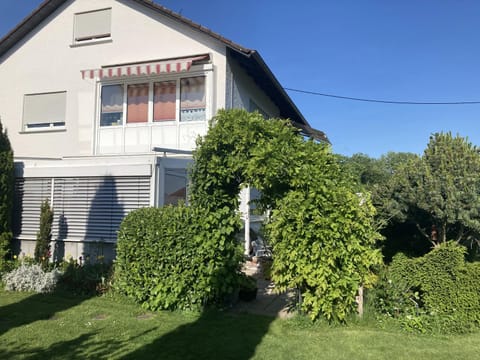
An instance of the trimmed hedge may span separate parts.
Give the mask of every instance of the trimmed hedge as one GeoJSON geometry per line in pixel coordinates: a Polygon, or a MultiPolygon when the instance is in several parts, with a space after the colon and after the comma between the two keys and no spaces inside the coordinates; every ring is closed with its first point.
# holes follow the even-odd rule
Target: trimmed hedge
{"type": "MultiPolygon", "coordinates": [[[[417,322],[417,330],[425,331],[430,329],[451,332],[462,332],[480,324],[480,263],[466,263],[465,258],[466,249],[453,242],[448,242],[434,249],[423,257],[411,259],[402,254],[395,256],[391,264],[383,275],[377,288],[376,305],[379,310],[388,315],[417,322]]],[[[409,322],[405,323],[408,329],[409,322]]]]}
{"type": "Polygon", "coordinates": [[[238,245],[233,238],[238,228],[237,219],[230,219],[228,208],[206,215],[197,208],[182,205],[159,208],[144,208],[133,211],[122,222],[119,233],[117,247],[117,259],[115,267],[115,287],[150,310],[163,309],[197,309],[207,304],[221,300],[227,295],[232,293],[238,281],[238,273],[241,256],[238,245]]]}

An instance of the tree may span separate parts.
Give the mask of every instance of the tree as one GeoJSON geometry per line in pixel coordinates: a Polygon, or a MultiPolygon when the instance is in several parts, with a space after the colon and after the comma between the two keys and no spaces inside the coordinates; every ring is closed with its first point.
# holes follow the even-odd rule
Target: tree
{"type": "Polygon", "coordinates": [[[423,156],[418,159],[410,160],[394,178],[391,189],[392,209],[400,220],[414,222],[417,229],[434,247],[449,240],[454,240],[458,243],[466,243],[477,239],[480,232],[480,157],[477,148],[466,139],[459,136],[453,137],[451,133],[438,133],[432,135],[423,156]]]}
{"type": "Polygon", "coordinates": [[[388,208],[387,198],[389,194],[389,188],[392,177],[409,161],[418,158],[417,154],[401,152],[389,152],[378,159],[372,158],[367,155],[360,153],[354,154],[350,157],[338,155],[343,169],[346,173],[346,176],[351,177],[353,181],[357,184],[359,192],[368,192],[372,195],[372,200],[378,211],[377,218],[380,229],[387,224],[391,214],[388,208]],[[386,211],[383,213],[384,207],[386,211]]]}
{"type": "Polygon", "coordinates": [[[376,210],[374,227],[383,235],[384,239],[381,244],[384,259],[388,261],[399,251],[408,253],[416,256],[425,254],[429,249],[429,243],[419,237],[417,228],[403,216],[400,205],[396,200],[397,192],[392,190],[393,180],[405,165],[410,161],[414,161],[420,157],[414,153],[394,152],[389,152],[376,159],[363,154],[355,154],[350,157],[339,156],[343,171],[347,173],[343,176],[352,178],[358,192],[364,194],[370,194],[372,202],[376,210]]]}
{"type": "Polygon", "coordinates": [[[12,237],[12,212],[13,204],[14,182],[14,168],[13,153],[6,130],[4,131],[0,121],[0,270],[7,254],[8,254],[12,237]]]}
{"type": "Polygon", "coordinates": [[[40,227],[37,236],[34,256],[36,261],[42,264],[42,266],[47,266],[50,256],[50,245],[52,234],[53,212],[51,208],[48,200],[47,199],[41,204],[40,221],[40,227]]]}
{"type": "Polygon", "coordinates": [[[349,157],[339,155],[340,162],[347,173],[359,186],[359,191],[363,191],[365,190],[370,191],[372,187],[378,184],[384,183],[390,174],[387,169],[383,168],[383,164],[381,159],[372,158],[365,154],[357,153],[349,157]]]}

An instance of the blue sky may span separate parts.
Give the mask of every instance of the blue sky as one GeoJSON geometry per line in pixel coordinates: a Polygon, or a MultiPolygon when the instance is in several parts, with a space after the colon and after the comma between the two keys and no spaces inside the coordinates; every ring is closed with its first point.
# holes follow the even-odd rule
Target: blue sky
{"type": "MultiPolygon", "coordinates": [[[[192,0],[158,0],[161,4],[203,25],[244,46],[258,50],[275,75],[284,87],[352,97],[402,101],[435,102],[480,101],[480,46],[477,38],[480,33],[480,0],[409,0],[399,1],[369,0],[303,0],[294,2],[278,0],[246,0],[238,1],[210,0],[205,2],[192,0]]],[[[360,152],[377,157],[389,151],[423,152],[430,136],[434,132],[447,131],[467,137],[475,144],[480,145],[480,105],[395,105],[349,101],[298,93],[288,92],[312,126],[325,131],[332,142],[334,152],[349,155],[360,152]]],[[[0,37],[5,34],[42,2],[41,0],[0,1],[0,37]]]]}

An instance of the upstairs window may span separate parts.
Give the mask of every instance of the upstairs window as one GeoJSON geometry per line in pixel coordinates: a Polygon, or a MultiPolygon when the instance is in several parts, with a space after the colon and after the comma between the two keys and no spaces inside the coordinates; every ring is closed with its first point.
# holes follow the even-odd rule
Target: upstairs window
{"type": "Polygon", "coordinates": [[[127,90],[127,123],[144,123],[148,121],[148,113],[149,91],[149,86],[148,82],[143,84],[138,84],[128,85],[127,90]]]}
{"type": "Polygon", "coordinates": [[[120,84],[121,85],[110,85],[102,87],[101,102],[101,108],[100,125],[102,126],[123,125],[123,108],[124,86],[120,84]]]}
{"type": "Polygon", "coordinates": [[[111,9],[104,9],[79,13],[75,14],[74,27],[74,43],[77,44],[97,40],[106,39],[111,37],[111,9]]]}
{"type": "Polygon", "coordinates": [[[51,130],[65,127],[66,107],[66,91],[58,92],[35,94],[29,94],[24,96],[23,121],[23,128],[25,131],[32,130],[51,130]]]}
{"type": "Polygon", "coordinates": [[[153,119],[154,122],[176,120],[176,81],[162,81],[154,84],[154,93],[153,104],[154,108],[153,119]]]}
{"type": "Polygon", "coordinates": [[[162,81],[155,80],[141,83],[126,83],[102,86],[101,95],[100,127],[107,126],[124,125],[124,118],[126,125],[131,124],[169,122],[206,121],[206,97],[205,76],[196,76],[162,81]]]}
{"type": "Polygon", "coordinates": [[[205,77],[201,76],[199,77],[185,78],[181,80],[181,92],[180,96],[181,100],[180,107],[180,121],[194,121],[205,120],[206,101],[205,94],[205,77]]]}

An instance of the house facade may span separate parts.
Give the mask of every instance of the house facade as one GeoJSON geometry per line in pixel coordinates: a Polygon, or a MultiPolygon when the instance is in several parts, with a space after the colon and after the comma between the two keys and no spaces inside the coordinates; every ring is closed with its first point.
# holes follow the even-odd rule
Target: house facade
{"type": "Polygon", "coordinates": [[[15,154],[16,178],[14,229],[18,254],[33,254],[41,202],[48,198],[54,210],[53,239],[53,257],[113,257],[118,226],[128,212],[139,207],[172,204],[187,198],[187,169],[197,137],[207,134],[211,119],[219,109],[240,108],[259,111],[267,117],[288,118],[306,134],[327,142],[324,134],[311,128],[256,51],[245,48],[151,1],[141,0],[46,0],[0,42],[0,119],[7,130],[15,154]]]}

